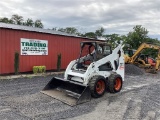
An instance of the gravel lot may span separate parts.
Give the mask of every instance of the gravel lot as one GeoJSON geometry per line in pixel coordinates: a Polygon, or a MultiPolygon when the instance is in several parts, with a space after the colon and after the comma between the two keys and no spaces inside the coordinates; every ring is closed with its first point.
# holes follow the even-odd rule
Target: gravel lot
{"type": "Polygon", "coordinates": [[[71,107],[61,102],[39,92],[43,89],[43,88],[53,76],[41,77],[27,78],[4,80],[0,80],[0,120],[64,120],[62,119],[69,120],[101,120],[160,120],[160,73],[154,74],[145,73],[142,75],[126,74],[124,83],[123,88],[121,92],[116,94],[107,93],[101,98],[96,99],[92,98],[91,101],[77,106],[71,107]]]}

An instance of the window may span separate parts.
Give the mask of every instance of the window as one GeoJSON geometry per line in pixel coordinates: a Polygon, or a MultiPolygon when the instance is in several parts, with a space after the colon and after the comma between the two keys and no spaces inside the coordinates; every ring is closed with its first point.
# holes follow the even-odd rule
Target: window
{"type": "Polygon", "coordinates": [[[101,59],[106,56],[107,56],[112,53],[111,48],[109,45],[106,45],[102,44],[104,45],[99,44],[97,48],[97,60],[101,59]]]}

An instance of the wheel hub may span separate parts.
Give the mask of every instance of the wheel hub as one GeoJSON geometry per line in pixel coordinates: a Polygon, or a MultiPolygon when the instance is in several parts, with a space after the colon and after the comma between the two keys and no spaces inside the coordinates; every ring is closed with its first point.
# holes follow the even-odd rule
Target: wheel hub
{"type": "Polygon", "coordinates": [[[103,93],[103,92],[105,89],[105,82],[103,80],[99,80],[97,83],[96,88],[96,92],[99,94],[103,93]]]}

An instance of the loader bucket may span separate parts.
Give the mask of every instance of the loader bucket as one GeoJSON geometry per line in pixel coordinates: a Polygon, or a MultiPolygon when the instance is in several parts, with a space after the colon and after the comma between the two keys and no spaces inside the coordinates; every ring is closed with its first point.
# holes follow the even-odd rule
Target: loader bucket
{"type": "Polygon", "coordinates": [[[56,99],[61,101],[67,104],[72,106],[86,102],[90,101],[91,97],[91,95],[89,87],[78,83],[71,82],[71,81],[56,77],[53,77],[49,82],[44,88],[41,92],[56,99]]]}

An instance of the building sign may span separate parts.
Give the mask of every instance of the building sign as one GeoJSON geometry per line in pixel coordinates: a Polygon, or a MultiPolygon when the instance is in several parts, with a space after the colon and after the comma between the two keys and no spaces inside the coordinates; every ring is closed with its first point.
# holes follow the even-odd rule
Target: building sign
{"type": "Polygon", "coordinates": [[[21,55],[48,55],[48,41],[46,40],[41,40],[33,39],[29,39],[21,38],[20,45],[21,43],[21,55]]]}

